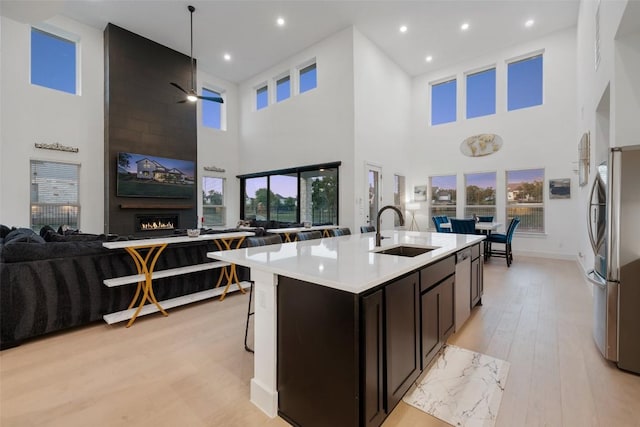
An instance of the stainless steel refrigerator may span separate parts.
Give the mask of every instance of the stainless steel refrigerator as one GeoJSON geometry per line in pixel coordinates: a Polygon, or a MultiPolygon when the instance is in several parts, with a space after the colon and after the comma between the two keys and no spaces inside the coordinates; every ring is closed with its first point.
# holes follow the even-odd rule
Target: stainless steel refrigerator
{"type": "Polygon", "coordinates": [[[588,272],[587,277],[593,285],[594,304],[593,309],[593,333],[596,344],[606,359],[616,362],[620,369],[640,373],[640,145],[610,149],[608,160],[599,165],[590,195],[588,229],[595,257],[594,268],[588,272]]]}

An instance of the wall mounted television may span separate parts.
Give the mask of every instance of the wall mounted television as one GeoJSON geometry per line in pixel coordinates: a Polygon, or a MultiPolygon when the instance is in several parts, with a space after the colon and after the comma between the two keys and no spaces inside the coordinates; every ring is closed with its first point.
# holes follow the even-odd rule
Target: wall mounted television
{"type": "Polygon", "coordinates": [[[124,197],[176,198],[193,198],[195,189],[195,165],[194,161],[173,159],[155,156],[123,152],[119,152],[117,160],[117,196],[124,197]]]}

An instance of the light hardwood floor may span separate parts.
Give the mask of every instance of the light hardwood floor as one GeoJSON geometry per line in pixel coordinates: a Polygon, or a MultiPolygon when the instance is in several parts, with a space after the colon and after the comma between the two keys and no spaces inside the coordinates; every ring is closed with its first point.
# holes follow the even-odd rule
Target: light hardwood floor
{"type": "MultiPolygon", "coordinates": [[[[0,353],[0,426],[12,426],[287,426],[281,418],[270,419],[248,401],[249,383],[253,369],[253,356],[242,349],[247,296],[233,294],[223,301],[209,301],[171,310],[168,318],[152,315],[141,318],[128,330],[121,324],[110,326],[100,323],[38,339],[0,353]]],[[[509,270],[503,260],[493,260],[486,265],[484,305],[475,311],[462,329],[450,339],[450,343],[509,361],[511,366],[497,422],[497,426],[640,426],[640,377],[620,371],[600,356],[591,337],[591,293],[574,262],[517,257],[509,270]]],[[[401,402],[386,420],[384,426],[447,426],[442,422],[401,402]]]]}

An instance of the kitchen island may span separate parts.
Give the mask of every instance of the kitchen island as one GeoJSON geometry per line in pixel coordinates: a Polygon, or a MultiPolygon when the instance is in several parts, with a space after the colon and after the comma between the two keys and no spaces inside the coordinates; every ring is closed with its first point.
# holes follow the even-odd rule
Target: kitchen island
{"type": "Polygon", "coordinates": [[[255,342],[254,377],[251,381],[251,401],[270,416],[279,415],[294,425],[376,426],[381,424],[413,382],[433,358],[453,329],[455,253],[469,247],[478,248],[484,236],[383,230],[382,246],[376,249],[374,234],[361,234],[315,240],[209,253],[208,257],[252,268],[251,275],[255,283],[255,342]],[[378,253],[390,249],[406,256],[378,253]]]}

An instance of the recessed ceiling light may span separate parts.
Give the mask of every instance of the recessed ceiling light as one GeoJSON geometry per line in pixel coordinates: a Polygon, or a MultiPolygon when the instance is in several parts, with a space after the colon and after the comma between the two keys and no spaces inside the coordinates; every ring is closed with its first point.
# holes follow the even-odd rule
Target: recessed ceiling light
{"type": "Polygon", "coordinates": [[[469,29],[469,23],[466,22],[462,24],[460,28],[461,28],[462,31],[465,31],[469,29]]]}
{"type": "Polygon", "coordinates": [[[431,62],[433,59],[434,58],[430,55],[425,58],[426,62],[431,62]]]}
{"type": "Polygon", "coordinates": [[[525,26],[528,27],[528,28],[533,26],[535,22],[533,19],[530,19],[525,22],[525,26]]]}
{"type": "Polygon", "coordinates": [[[283,26],[285,25],[285,21],[284,18],[280,17],[278,17],[276,23],[277,21],[277,25],[282,27],[283,26]]]}
{"type": "Polygon", "coordinates": [[[223,56],[224,60],[226,61],[230,61],[231,59],[231,55],[227,53],[226,52],[223,56]]]}
{"type": "Polygon", "coordinates": [[[400,32],[403,33],[407,32],[408,29],[406,25],[402,25],[399,29],[400,32]]]}

